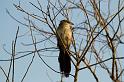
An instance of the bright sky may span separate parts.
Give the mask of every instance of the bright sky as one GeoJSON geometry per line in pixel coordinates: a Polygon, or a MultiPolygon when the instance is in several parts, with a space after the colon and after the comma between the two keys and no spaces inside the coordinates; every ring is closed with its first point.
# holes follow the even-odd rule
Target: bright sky
{"type": "MultiPolygon", "coordinates": [[[[18,14],[16,9],[13,5],[13,3],[18,3],[18,0],[1,0],[0,5],[0,29],[1,27],[0,34],[0,60],[4,59],[6,59],[10,58],[10,55],[6,53],[3,49],[3,45],[7,51],[11,52],[12,39],[13,40],[14,40],[17,28],[19,25],[20,29],[19,34],[22,34],[28,31],[29,30],[26,30],[24,26],[21,25],[14,20],[6,13],[6,9],[8,9],[10,13],[14,16],[19,20],[24,22],[24,15],[18,12],[18,14]]],[[[37,55],[34,60],[26,77],[23,82],[56,82],[60,81],[60,74],[58,74],[49,69],[39,58],[37,55]]],[[[30,55],[21,59],[19,59],[15,61],[15,82],[21,82],[22,77],[23,77],[26,70],[28,66],[31,61],[32,55],[30,55]]],[[[30,38],[26,38],[29,36],[27,34],[26,36],[18,39],[17,44],[17,51],[30,50],[34,50],[34,48],[32,47],[25,47],[25,48],[20,44],[23,43],[32,43],[31,40],[31,36],[30,38]]],[[[79,81],[77,82],[95,82],[94,78],[89,71],[83,70],[79,73],[79,81]]],[[[58,57],[51,58],[43,57],[44,60],[52,67],[58,71],[59,71],[58,57]]],[[[38,0],[20,0],[21,4],[23,4],[25,8],[32,11],[32,12],[36,12],[34,9],[30,8],[28,7],[30,7],[28,2],[31,1],[32,3],[36,3],[34,2],[38,0]]],[[[103,81],[101,82],[111,82],[111,81],[108,77],[104,77],[105,75],[105,71],[101,71],[102,69],[97,71],[99,76],[102,76],[99,78],[103,81]],[[100,75],[103,74],[103,76],[100,75]],[[105,78],[102,78],[103,77],[105,78]]],[[[2,66],[6,73],[7,73],[9,69],[9,62],[3,61],[2,62],[0,61],[0,66],[2,66]]],[[[0,82],[5,82],[5,77],[3,73],[0,68],[0,82]]],[[[73,82],[73,77],[70,76],[69,78],[65,79],[65,82],[73,82]]],[[[51,55],[55,54],[59,54],[57,53],[53,53],[50,52],[46,53],[51,55]]],[[[72,21],[77,23],[79,21],[78,19],[76,20],[72,19],[72,21]]],[[[121,50],[119,52],[123,53],[122,47],[121,50]]],[[[72,68],[72,74],[74,71],[72,66],[72,68]]],[[[42,47],[43,45],[42,46],[38,46],[38,47],[42,47]]],[[[43,2],[44,4],[45,6],[45,2],[43,2]]],[[[113,10],[112,10],[113,12],[115,11],[113,10]]],[[[41,38],[38,39],[41,40],[41,38]]],[[[60,20],[62,19],[57,19],[60,20]]],[[[47,45],[46,43],[45,45],[47,45]]],[[[75,13],[76,15],[76,12],[75,13]]]]}

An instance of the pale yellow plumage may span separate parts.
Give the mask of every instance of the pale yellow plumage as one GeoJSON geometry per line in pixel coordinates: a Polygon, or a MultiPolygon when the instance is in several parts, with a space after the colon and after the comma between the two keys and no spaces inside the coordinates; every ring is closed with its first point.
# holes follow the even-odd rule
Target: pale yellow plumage
{"type": "Polygon", "coordinates": [[[68,51],[70,46],[72,42],[72,24],[74,24],[67,20],[62,20],[60,23],[58,28],[57,29],[57,43],[58,41],[57,45],[60,51],[59,58],[58,58],[60,65],[60,70],[63,74],[64,72],[65,77],[68,77],[71,70],[71,59],[68,51]]]}

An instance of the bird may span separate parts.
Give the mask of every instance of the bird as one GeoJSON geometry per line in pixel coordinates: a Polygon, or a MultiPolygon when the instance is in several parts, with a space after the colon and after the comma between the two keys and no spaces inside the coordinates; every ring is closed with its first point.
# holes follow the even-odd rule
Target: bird
{"type": "Polygon", "coordinates": [[[57,45],[59,49],[60,52],[59,53],[58,62],[59,60],[60,69],[61,73],[66,77],[70,77],[69,76],[71,69],[71,59],[69,51],[69,49],[73,39],[71,38],[73,38],[72,35],[72,25],[75,25],[73,23],[68,20],[64,20],[60,21],[60,23],[56,31],[57,39],[57,45]]]}

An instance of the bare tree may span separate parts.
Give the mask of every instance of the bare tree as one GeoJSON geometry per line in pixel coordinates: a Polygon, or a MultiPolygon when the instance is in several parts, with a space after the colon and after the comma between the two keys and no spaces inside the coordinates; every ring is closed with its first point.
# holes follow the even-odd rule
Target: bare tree
{"type": "MultiPolygon", "coordinates": [[[[29,3],[35,10],[36,8],[37,13],[35,13],[31,11],[26,10],[21,3],[17,4],[13,4],[17,10],[17,11],[21,11],[21,13],[25,15],[24,20],[27,22],[23,22],[19,20],[9,13],[7,9],[7,13],[15,20],[22,25],[24,25],[28,30],[27,32],[20,36],[18,35],[19,29],[20,28],[18,28],[16,36],[15,41],[12,42],[12,49],[11,58],[7,60],[0,60],[1,61],[10,61],[10,65],[8,74],[5,73],[4,68],[0,67],[6,77],[6,82],[10,82],[9,75],[10,77],[10,71],[13,70],[12,77],[12,82],[14,82],[14,67],[15,67],[14,63],[17,59],[21,59],[23,57],[28,56],[31,54],[33,55],[31,59],[32,59],[26,70],[24,75],[22,78],[21,82],[23,82],[27,74],[36,55],[38,55],[38,56],[43,63],[49,68],[56,73],[62,74],[61,73],[60,71],[55,69],[48,64],[50,63],[45,61],[48,61],[43,59],[43,56],[53,58],[58,57],[58,53],[59,51],[57,47],[56,36],[56,30],[61,19],[68,19],[72,21],[74,23],[73,34],[73,43],[70,50],[66,50],[70,53],[71,57],[72,66],[73,66],[75,72],[70,74],[70,78],[72,76],[74,82],[78,82],[79,72],[90,70],[90,76],[93,76],[96,82],[102,82],[98,73],[98,71],[105,71],[106,73],[106,77],[110,78],[112,82],[123,82],[124,80],[124,61],[124,57],[120,51],[120,45],[124,45],[123,39],[124,31],[123,33],[124,27],[123,29],[124,21],[124,17],[123,13],[124,9],[124,1],[122,0],[63,0],[65,1],[57,0],[53,1],[51,0],[47,0],[45,4],[40,1],[41,0],[36,0],[37,4],[30,2],[29,3]],[[29,35],[30,35],[32,42],[28,44],[24,43],[21,44],[24,46],[29,46],[33,48],[35,50],[31,51],[20,51],[22,52],[15,51],[16,47],[16,42],[17,38],[24,37],[28,34],[29,35]],[[54,55],[48,54],[48,52],[51,52],[56,54],[54,55]],[[45,46],[40,47],[38,46],[43,45],[45,46]],[[19,56],[18,57],[19,54],[23,54],[19,56]],[[115,3],[117,4],[112,4],[115,3]]],[[[102,73],[101,76],[102,78],[102,73]]]]}

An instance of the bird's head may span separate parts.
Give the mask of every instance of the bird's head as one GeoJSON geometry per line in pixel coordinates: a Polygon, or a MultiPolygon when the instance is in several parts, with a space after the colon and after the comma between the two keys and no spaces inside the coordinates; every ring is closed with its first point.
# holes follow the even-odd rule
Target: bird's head
{"type": "Polygon", "coordinates": [[[63,20],[59,22],[61,23],[59,24],[66,24],[66,23],[71,25],[75,25],[73,23],[68,20],[63,20]]]}

